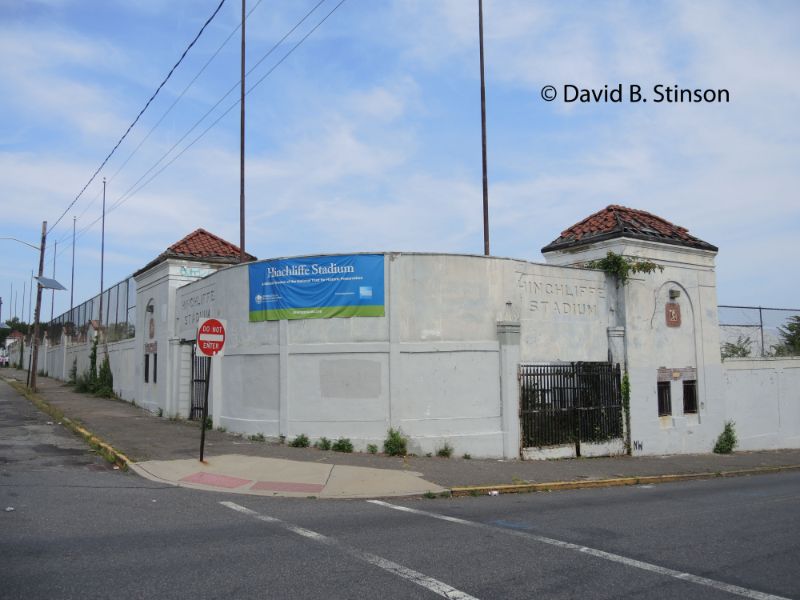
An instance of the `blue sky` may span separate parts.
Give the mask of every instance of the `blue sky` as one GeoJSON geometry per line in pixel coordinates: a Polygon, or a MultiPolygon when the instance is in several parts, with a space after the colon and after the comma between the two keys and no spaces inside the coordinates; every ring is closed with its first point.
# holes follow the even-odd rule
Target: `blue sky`
{"type": "MultiPolygon", "coordinates": [[[[491,238],[492,254],[541,261],[540,250],[566,227],[611,203],[655,212],[719,247],[717,270],[719,303],[798,307],[800,286],[796,263],[800,222],[800,78],[800,38],[796,35],[800,6],[795,2],[536,2],[524,0],[485,0],[485,18],[491,238]],[[729,89],[729,104],[584,104],[542,101],[540,89],[550,83],[560,91],[567,82],[584,87],[636,83],[648,91],[656,84],[729,89]]],[[[261,258],[314,253],[387,250],[483,253],[476,0],[348,0],[247,97],[247,250],[261,258]]],[[[43,219],[52,225],[72,201],[214,8],[219,0],[159,0],[88,2],[76,0],[0,1],[0,237],[13,236],[37,245],[43,219]]],[[[165,112],[238,25],[240,4],[229,0],[101,174],[49,235],[45,274],[52,275],[53,243],[57,239],[56,278],[69,284],[72,219],[77,216],[75,303],[98,293],[100,229],[101,176],[108,177],[106,236],[105,283],[121,280],[198,226],[238,243],[238,106],[143,189],[135,183],[238,81],[239,39],[237,32],[165,117],[165,112]]],[[[248,0],[248,62],[252,67],[318,0],[248,0]]],[[[34,250],[3,239],[0,285],[6,319],[13,285],[20,314],[23,285],[38,264],[34,250]]],[[[253,84],[339,2],[327,0],[249,77],[253,84]]],[[[234,92],[176,150],[183,146],[237,100],[234,92]]],[[[69,292],[56,293],[55,315],[69,308],[69,292]]],[[[46,293],[42,315],[50,317],[50,300],[46,293]]]]}

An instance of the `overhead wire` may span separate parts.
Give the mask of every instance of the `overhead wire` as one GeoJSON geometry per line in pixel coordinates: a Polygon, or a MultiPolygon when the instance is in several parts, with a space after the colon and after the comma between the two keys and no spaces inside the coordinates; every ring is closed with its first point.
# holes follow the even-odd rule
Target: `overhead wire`
{"type": "MultiPolygon", "coordinates": [[[[108,179],[109,183],[114,180],[152,134],[156,130],[202,74],[219,54],[231,39],[241,27],[240,21],[231,31],[230,33],[189,82],[139,143],[112,175],[108,179]]],[[[100,189],[94,198],[77,217],[78,222],[99,197],[101,192],[100,189]]],[[[263,0],[258,0],[249,10],[246,15],[246,19],[256,10],[263,0]]],[[[59,243],[68,239],[72,236],[72,232],[68,232],[58,240],[59,243]]],[[[97,222],[96,219],[90,226],[97,222]]],[[[62,250],[59,255],[64,251],[62,250]]]]}
{"type": "Polygon", "coordinates": [[[220,0],[219,4],[211,15],[205,22],[199,31],[170,70],[166,77],[162,81],[125,132],[92,175],[88,181],[59,217],[48,230],[48,233],[53,230],[82,195],[110,159],[163,87],[200,37],[206,28],[216,16],[224,4],[225,0],[220,0]]]}
{"type": "MultiPolygon", "coordinates": [[[[110,211],[126,201],[128,196],[138,192],[137,186],[167,158],[207,117],[213,113],[216,109],[240,84],[241,80],[238,80],[206,112],[145,172],[112,204],[110,211]]],[[[246,76],[250,74],[256,69],[278,48],[282,45],[284,41],[300,27],[326,0],[320,0],[277,42],[246,72],[246,76]]],[[[222,113],[221,117],[215,120],[210,127],[216,125],[222,117],[228,114],[240,102],[238,101],[222,113]]],[[[342,3],[341,1],[317,26],[318,27],[342,3]]],[[[173,163],[174,159],[167,162],[167,166],[173,163]]],[[[161,173],[164,169],[160,169],[157,174],[161,173]]],[[[180,156],[185,150],[176,155],[180,156]]],[[[205,134],[205,130],[199,137],[205,134]]],[[[146,182],[151,182],[152,178],[146,182]]]]}
{"type": "MultiPolygon", "coordinates": [[[[219,54],[235,34],[241,27],[241,23],[238,23],[227,37],[175,99],[173,102],[125,160],[116,171],[109,179],[109,182],[114,180],[119,173],[128,163],[150,136],[161,124],[177,104],[210,64],[219,54]]],[[[258,0],[246,14],[247,19],[256,10],[263,0],[258,0]]]]}
{"type": "MultiPolygon", "coordinates": [[[[240,83],[238,80],[201,118],[197,120],[187,132],[164,154],[125,192],[107,209],[106,214],[110,213],[138,193],[179,158],[203,137],[240,103],[239,99],[232,104],[207,127],[167,163],[141,185],[138,184],[150,173],[193,131],[221,104],[240,83]]],[[[245,91],[247,96],[270,75],[301,45],[347,1],[341,0],[261,77],[245,91]]],[[[326,0],[321,0],[313,7],[274,45],[248,70],[246,75],[250,74],[284,42],[326,0]]],[[[77,240],[102,219],[102,215],[81,229],[76,235],[77,240]]]]}

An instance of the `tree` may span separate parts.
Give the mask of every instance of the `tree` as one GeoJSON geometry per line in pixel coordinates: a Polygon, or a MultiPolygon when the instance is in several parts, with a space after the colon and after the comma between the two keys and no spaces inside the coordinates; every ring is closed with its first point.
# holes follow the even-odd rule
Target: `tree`
{"type": "Polygon", "coordinates": [[[740,335],[735,342],[724,342],[721,346],[721,356],[723,360],[727,358],[742,358],[749,357],[751,354],[752,339],[748,336],[747,337],[740,335]]]}
{"type": "Polygon", "coordinates": [[[777,356],[783,356],[800,355],[800,315],[794,315],[788,318],[784,326],[778,327],[778,331],[782,341],[781,345],[773,347],[777,356]]]}

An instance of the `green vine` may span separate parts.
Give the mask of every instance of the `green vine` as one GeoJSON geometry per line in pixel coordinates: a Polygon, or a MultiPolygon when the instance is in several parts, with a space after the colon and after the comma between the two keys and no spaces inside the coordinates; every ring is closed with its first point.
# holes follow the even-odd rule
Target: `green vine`
{"type": "Polygon", "coordinates": [[[625,423],[625,436],[624,440],[625,454],[632,455],[630,428],[630,402],[631,392],[629,376],[627,371],[625,371],[622,378],[621,387],[622,405],[625,423]]]}
{"type": "Polygon", "coordinates": [[[584,263],[584,268],[601,270],[615,277],[620,284],[625,285],[629,280],[631,275],[637,273],[651,273],[657,270],[662,271],[664,267],[648,260],[632,259],[609,251],[605,258],[584,263]]]}

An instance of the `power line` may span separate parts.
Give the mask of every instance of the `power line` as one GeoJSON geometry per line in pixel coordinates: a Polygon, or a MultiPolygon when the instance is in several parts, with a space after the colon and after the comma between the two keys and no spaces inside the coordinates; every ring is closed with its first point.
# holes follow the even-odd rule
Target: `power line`
{"type": "MultiPolygon", "coordinates": [[[[148,184],[210,130],[225,116],[239,104],[239,100],[230,106],[199,135],[141,186],[138,185],[154,170],[230,95],[237,88],[241,79],[231,86],[225,94],[205,113],[146,171],[110,206],[109,213],[148,184]]],[[[317,8],[327,0],[319,0],[300,20],[247,71],[246,75],[250,75],[266,59],[317,10],[317,8]]],[[[302,43],[347,0],[342,0],[320,21],[290,50],[272,68],[247,91],[247,95],[270,74],[302,43]]]]}
{"type": "MultiPolygon", "coordinates": [[[[231,32],[190,81],[184,88],[136,147],[128,156],[113,174],[109,177],[108,181],[112,182],[159,126],[193,85],[241,27],[241,23],[237,23],[231,32]]],[[[88,210],[98,199],[100,195],[100,189],[94,198],[77,217],[78,222],[88,210]]],[[[247,12],[247,18],[256,10],[263,0],[258,0],[254,6],[247,12]]],[[[68,232],[61,238],[57,241],[62,242],[72,237],[72,232],[68,232]]]]}
{"type": "MultiPolygon", "coordinates": [[[[174,145],[109,207],[105,214],[110,213],[138,193],[179,158],[203,137],[240,103],[238,99],[222,113],[198,135],[140,186],[139,184],[150,173],[195,129],[200,125],[212,111],[240,85],[237,81],[174,145]]],[[[341,0],[316,24],[261,77],[246,91],[247,96],[259,85],[322,25],[335,12],[347,1],[341,0]]],[[[248,75],[256,68],[284,42],[325,0],[321,0],[294,25],[295,26],[264,54],[247,73],[248,75]]],[[[77,240],[102,219],[101,215],[77,233],[77,240]]]]}
{"type": "Polygon", "coordinates": [[[79,193],[72,201],[50,228],[47,233],[53,230],[77,201],[103,168],[152,102],[202,34],[205,29],[216,16],[226,0],[220,0],[219,4],[212,14],[206,21],[164,79],[159,85],[122,136],[95,171],[79,193]]]}
{"type": "MultiPolygon", "coordinates": [[[[136,147],[120,166],[114,174],[109,179],[110,183],[128,163],[150,136],[160,125],[195,82],[222,50],[241,27],[241,23],[238,23],[227,37],[201,68],[190,82],[186,86],[160,118],[136,147]]],[[[247,12],[247,18],[256,10],[263,0],[258,0],[254,6],[247,12]]]]}

